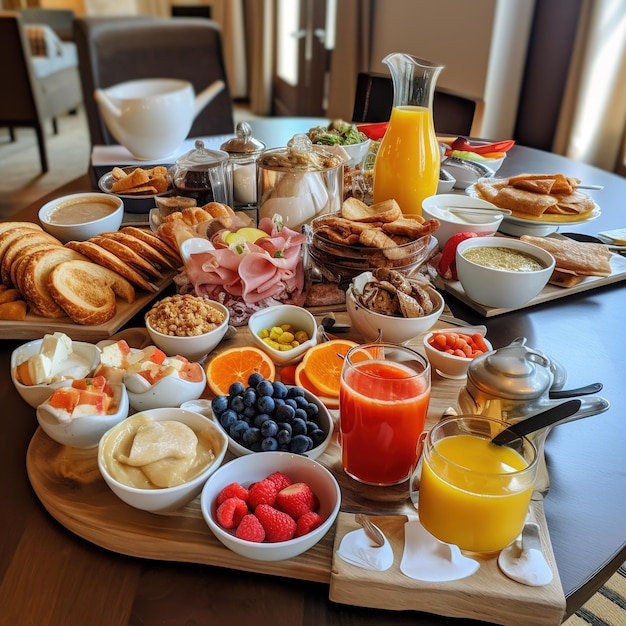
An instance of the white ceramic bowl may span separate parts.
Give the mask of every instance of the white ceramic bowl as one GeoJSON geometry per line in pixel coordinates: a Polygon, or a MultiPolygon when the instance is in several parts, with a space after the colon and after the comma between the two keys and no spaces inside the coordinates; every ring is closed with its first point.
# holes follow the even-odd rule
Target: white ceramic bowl
{"type": "Polygon", "coordinates": [[[225,319],[218,327],[207,333],[195,336],[181,337],[164,334],[153,329],[150,325],[146,314],[145,322],[147,330],[153,343],[169,356],[181,355],[192,361],[200,361],[218,345],[225,335],[228,329],[229,321],[229,312],[227,308],[220,303],[214,301],[210,301],[210,305],[221,312],[225,315],[225,319]]]}
{"type": "Polygon", "coordinates": [[[354,278],[346,294],[346,307],[353,327],[363,336],[366,341],[374,341],[378,338],[379,330],[382,332],[381,341],[399,344],[405,344],[415,337],[429,330],[439,318],[444,308],[444,300],[439,292],[433,292],[436,303],[434,311],[428,315],[408,318],[386,315],[369,310],[358,303],[353,294],[353,285],[361,292],[362,287],[371,277],[371,272],[365,272],[354,278]]]}
{"type": "Polygon", "coordinates": [[[316,321],[312,314],[304,308],[293,305],[277,305],[262,309],[253,313],[248,322],[248,326],[252,342],[258,347],[267,353],[275,364],[283,365],[301,360],[305,352],[317,343],[317,326],[316,321]],[[265,329],[270,330],[275,326],[280,326],[284,324],[291,324],[295,330],[302,330],[306,332],[309,339],[298,346],[284,351],[274,348],[261,339],[259,332],[265,329]]]}
{"type": "Polygon", "coordinates": [[[248,558],[261,561],[278,561],[292,558],[305,552],[321,540],[331,528],[339,511],[341,500],[341,495],[338,483],[330,471],[320,464],[305,456],[281,452],[269,452],[261,454],[255,454],[237,458],[223,465],[210,477],[202,491],[200,502],[203,516],[209,527],[219,541],[234,552],[248,558]],[[320,501],[319,514],[324,520],[320,526],[307,534],[284,542],[268,543],[269,542],[255,543],[240,539],[221,527],[215,520],[216,508],[215,503],[218,493],[227,485],[235,481],[246,487],[277,471],[285,473],[294,482],[306,482],[320,501]]]}
{"type": "Polygon", "coordinates": [[[37,407],[36,414],[39,425],[48,436],[59,444],[84,449],[98,446],[100,439],[107,431],[127,418],[129,411],[129,400],[124,384],[112,384],[118,403],[118,407],[115,413],[102,415],[86,416],[72,419],[68,422],[60,422],[51,410],[46,402],[37,407]]]}
{"type": "Polygon", "coordinates": [[[442,249],[451,236],[460,232],[474,232],[489,235],[495,234],[502,223],[503,217],[502,213],[484,214],[475,214],[471,215],[451,212],[450,208],[458,207],[471,208],[496,209],[495,205],[484,200],[459,194],[439,194],[425,198],[422,204],[422,216],[426,219],[438,219],[440,224],[433,234],[442,249]]]}
{"type": "MultiPolygon", "coordinates": [[[[323,454],[333,437],[334,425],[333,419],[327,407],[317,397],[307,390],[304,390],[304,395],[307,400],[315,404],[318,408],[318,413],[315,420],[319,426],[326,434],[324,440],[320,443],[304,453],[304,455],[312,459],[316,459],[323,454]]],[[[228,440],[228,448],[231,453],[237,456],[258,454],[237,441],[228,433],[226,433],[228,440]]],[[[215,423],[221,428],[223,428],[219,416],[213,414],[209,403],[206,413],[210,412],[215,423]]],[[[205,413],[202,409],[200,412],[205,413]]]]}
{"type": "Polygon", "coordinates": [[[456,264],[459,280],[467,296],[476,303],[497,308],[513,308],[523,306],[540,293],[547,283],[554,269],[555,260],[552,255],[537,246],[515,239],[500,237],[478,237],[465,240],[458,245],[456,252],[456,264]],[[465,258],[462,253],[469,248],[475,246],[498,247],[510,248],[530,255],[544,265],[544,269],[528,272],[510,271],[485,267],[465,258]]]}
{"type": "Polygon", "coordinates": [[[347,153],[350,158],[343,166],[354,167],[362,164],[369,150],[371,141],[369,138],[359,144],[350,144],[341,146],[347,153]]]}
{"type": "MultiPolygon", "coordinates": [[[[429,332],[424,336],[423,341],[426,356],[431,365],[432,369],[445,378],[456,379],[460,379],[466,376],[469,365],[474,358],[456,356],[440,350],[434,347],[430,344],[430,340],[435,332],[429,332]]],[[[464,331],[462,327],[453,329],[436,332],[454,332],[463,333],[464,331]]],[[[492,344],[484,336],[482,337],[490,352],[492,349],[492,344]]]]}
{"type": "Polygon", "coordinates": [[[477,182],[479,178],[493,177],[503,163],[505,157],[498,159],[490,159],[482,161],[473,161],[454,157],[450,157],[442,161],[441,167],[457,180],[453,186],[458,189],[465,189],[469,186],[477,182]]]}
{"type": "Polygon", "coordinates": [[[198,413],[178,408],[162,408],[141,412],[154,420],[159,421],[171,420],[180,422],[199,432],[208,429],[212,438],[215,458],[201,473],[191,480],[178,486],[156,489],[145,489],[128,486],[114,479],[109,472],[104,458],[106,441],[111,437],[116,436],[119,428],[123,428],[124,424],[117,425],[104,434],[100,441],[98,449],[98,467],[103,478],[112,491],[123,501],[136,508],[156,513],[170,512],[179,509],[187,504],[200,493],[209,476],[217,470],[222,462],[227,450],[227,441],[223,431],[219,428],[208,418],[198,413]]]}
{"type": "Polygon", "coordinates": [[[445,194],[450,192],[454,187],[456,183],[456,179],[448,172],[441,167],[438,181],[437,194],[445,194]]]}
{"type": "MultiPolygon", "coordinates": [[[[20,396],[33,408],[37,407],[48,399],[56,388],[67,386],[71,385],[73,378],[70,377],[64,380],[50,384],[24,385],[16,377],[16,367],[30,357],[40,353],[42,339],[37,339],[21,345],[12,352],[11,359],[11,379],[20,396]]],[[[76,376],[82,378],[93,373],[100,362],[100,351],[95,345],[85,342],[72,341],[73,355],[85,366],[88,371],[86,376],[76,376]]]]}
{"type": "Polygon", "coordinates": [[[117,231],[120,227],[124,214],[124,204],[121,198],[106,193],[88,192],[68,195],[57,198],[43,205],[39,211],[38,217],[43,229],[64,243],[74,240],[79,241],[86,240],[101,233],[117,231]],[[96,218],[88,218],[91,213],[95,211],[107,212],[106,215],[96,218]],[[55,214],[59,217],[55,220],[55,214]]]}
{"type": "Polygon", "coordinates": [[[199,367],[203,378],[199,381],[192,381],[172,376],[166,376],[151,385],[142,377],[137,374],[133,375],[126,375],[124,380],[127,389],[130,405],[135,411],[140,411],[159,408],[178,407],[184,402],[195,400],[201,396],[206,386],[206,374],[204,368],[199,367]],[[144,391],[139,391],[144,382],[147,386],[144,391]],[[129,380],[132,376],[133,381],[129,380]]]}

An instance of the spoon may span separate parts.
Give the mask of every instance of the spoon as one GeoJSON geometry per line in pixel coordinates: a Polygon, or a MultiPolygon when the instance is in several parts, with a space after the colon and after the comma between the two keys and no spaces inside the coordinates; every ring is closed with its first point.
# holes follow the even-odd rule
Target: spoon
{"type": "Polygon", "coordinates": [[[366,515],[360,513],[355,515],[355,521],[360,525],[361,525],[369,539],[371,539],[377,547],[382,547],[385,543],[385,538],[381,530],[374,525],[366,515]]]}
{"type": "Polygon", "coordinates": [[[521,437],[555,424],[577,412],[580,408],[582,403],[580,399],[573,399],[548,409],[516,423],[508,427],[502,431],[492,439],[492,443],[499,445],[504,445],[521,437]]]}
{"type": "Polygon", "coordinates": [[[451,213],[462,214],[492,215],[497,214],[508,215],[512,215],[512,211],[508,209],[493,208],[489,208],[483,207],[478,208],[458,206],[448,206],[446,207],[451,213]]]}

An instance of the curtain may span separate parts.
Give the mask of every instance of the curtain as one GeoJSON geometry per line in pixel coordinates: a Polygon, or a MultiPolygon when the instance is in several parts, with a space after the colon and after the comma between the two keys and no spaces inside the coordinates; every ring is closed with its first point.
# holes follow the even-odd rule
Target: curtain
{"type": "Polygon", "coordinates": [[[626,0],[585,0],[579,23],[580,24],[553,150],[570,158],[591,164],[610,171],[625,173],[626,139],[626,0]]]}

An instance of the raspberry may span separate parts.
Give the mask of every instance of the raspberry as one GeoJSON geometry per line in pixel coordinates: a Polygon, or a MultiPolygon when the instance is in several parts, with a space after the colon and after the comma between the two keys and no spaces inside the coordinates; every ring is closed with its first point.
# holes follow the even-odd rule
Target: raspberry
{"type": "Polygon", "coordinates": [[[242,519],[248,512],[248,504],[242,499],[236,497],[232,497],[226,499],[222,504],[218,506],[216,513],[216,520],[223,528],[228,529],[236,528],[242,519]]]}
{"type": "Polygon", "coordinates": [[[321,517],[317,512],[311,511],[305,513],[298,518],[296,526],[295,537],[299,537],[307,534],[321,525],[323,521],[321,517]]]}
{"type": "Polygon", "coordinates": [[[264,479],[251,485],[248,491],[248,503],[250,510],[254,512],[259,504],[266,504],[273,506],[278,492],[278,488],[275,483],[267,479],[264,479]]]}
{"type": "Polygon", "coordinates": [[[267,480],[270,480],[276,483],[279,491],[292,484],[291,478],[282,472],[277,471],[267,476],[267,480]]]}
{"type": "Polygon", "coordinates": [[[276,497],[276,507],[287,513],[296,520],[303,514],[316,509],[319,503],[311,488],[305,483],[299,482],[291,485],[285,488],[278,493],[276,497]]]}
{"type": "Polygon", "coordinates": [[[248,541],[260,543],[265,539],[265,531],[258,519],[254,514],[248,514],[243,517],[236,530],[235,536],[240,539],[248,541]]]}
{"type": "Polygon", "coordinates": [[[296,527],[296,522],[286,513],[279,511],[271,506],[266,504],[260,504],[255,511],[255,514],[265,531],[266,539],[270,542],[277,542],[286,541],[292,539],[294,535],[296,527]]]}
{"type": "Polygon", "coordinates": [[[234,482],[224,487],[218,494],[216,500],[216,505],[218,506],[223,503],[227,499],[233,497],[237,497],[247,502],[248,496],[248,490],[238,483],[234,482]]]}

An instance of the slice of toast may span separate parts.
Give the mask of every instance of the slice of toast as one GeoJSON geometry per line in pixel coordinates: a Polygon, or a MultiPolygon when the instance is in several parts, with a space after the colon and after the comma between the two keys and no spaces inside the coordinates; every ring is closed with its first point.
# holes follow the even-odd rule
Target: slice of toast
{"type": "Polygon", "coordinates": [[[399,204],[393,199],[391,199],[376,203],[370,206],[354,197],[349,197],[342,203],[341,212],[341,217],[358,222],[391,222],[402,217],[402,213],[399,204]]]}
{"type": "Polygon", "coordinates": [[[121,234],[129,235],[147,244],[152,248],[156,250],[170,262],[166,263],[168,267],[178,267],[181,262],[181,258],[178,249],[173,247],[151,230],[146,229],[133,226],[126,226],[121,229],[121,234]]]}
{"type": "Polygon", "coordinates": [[[162,277],[161,272],[151,263],[125,244],[112,238],[104,236],[94,236],[89,240],[107,250],[116,256],[121,260],[127,263],[147,277],[158,280],[162,277]]]}
{"type": "Polygon", "coordinates": [[[47,285],[50,293],[55,300],[75,323],[83,325],[95,325],[104,323],[114,317],[117,310],[116,295],[130,303],[134,302],[135,294],[134,289],[130,282],[112,270],[87,260],[71,260],[59,264],[49,273],[47,285]]]}

